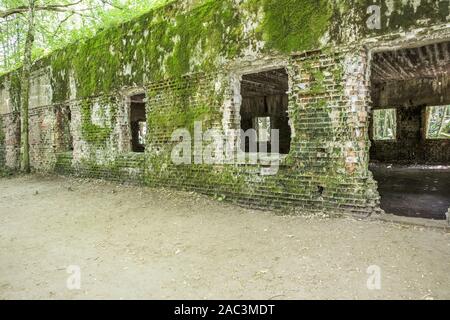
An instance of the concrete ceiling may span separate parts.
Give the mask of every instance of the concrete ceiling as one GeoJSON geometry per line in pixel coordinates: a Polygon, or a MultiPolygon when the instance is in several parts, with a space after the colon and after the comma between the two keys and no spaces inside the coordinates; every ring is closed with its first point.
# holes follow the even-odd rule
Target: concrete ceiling
{"type": "Polygon", "coordinates": [[[387,51],[374,54],[372,64],[372,82],[376,84],[391,81],[397,81],[408,80],[418,78],[426,78],[431,79],[440,76],[450,74],[450,42],[443,42],[415,48],[408,48],[395,51],[387,51]]]}
{"type": "Polygon", "coordinates": [[[285,69],[278,69],[265,72],[243,75],[242,80],[241,87],[242,95],[247,97],[252,96],[280,95],[285,94],[288,90],[288,76],[285,69]]]}

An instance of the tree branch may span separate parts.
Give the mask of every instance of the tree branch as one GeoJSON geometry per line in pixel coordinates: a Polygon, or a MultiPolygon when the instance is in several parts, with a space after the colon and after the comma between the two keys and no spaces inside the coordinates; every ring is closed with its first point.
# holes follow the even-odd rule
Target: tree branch
{"type": "Polygon", "coordinates": [[[0,11],[0,18],[3,19],[16,14],[21,14],[28,11],[29,9],[30,8],[25,6],[21,6],[11,9],[9,9],[0,11]]]}
{"type": "MultiPolygon", "coordinates": [[[[69,8],[82,2],[82,0],[78,0],[77,2],[66,4],[44,5],[46,6],[37,6],[33,9],[36,11],[55,11],[60,12],[73,11],[73,10],[69,8]]],[[[3,19],[8,17],[12,15],[21,14],[30,10],[29,6],[20,6],[15,8],[0,11],[0,19],[3,19]]]]}
{"type": "Polygon", "coordinates": [[[35,10],[46,11],[53,11],[64,10],[70,7],[81,3],[82,1],[83,0],[78,0],[77,2],[66,4],[44,5],[46,6],[36,6],[35,10]]]}
{"type": "Polygon", "coordinates": [[[112,1],[105,0],[101,0],[102,3],[110,6],[116,9],[123,10],[124,10],[124,7],[116,5],[117,4],[112,3],[112,1]]]}

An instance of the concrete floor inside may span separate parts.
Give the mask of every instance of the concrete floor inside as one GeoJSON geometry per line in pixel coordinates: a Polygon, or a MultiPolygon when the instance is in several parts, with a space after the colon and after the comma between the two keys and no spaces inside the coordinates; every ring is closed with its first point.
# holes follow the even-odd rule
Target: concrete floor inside
{"type": "Polygon", "coordinates": [[[378,184],[378,188],[381,198],[381,208],[387,213],[403,216],[443,220],[447,218],[445,214],[450,207],[450,166],[408,166],[380,164],[372,164],[370,168],[378,184]]]}
{"type": "Polygon", "coordinates": [[[450,205],[450,143],[446,127],[447,111],[439,119],[433,118],[434,110],[450,110],[450,42],[446,41],[373,53],[371,65],[371,99],[373,107],[371,130],[371,146],[370,157],[373,163],[370,168],[378,184],[378,188],[381,198],[381,208],[387,213],[401,216],[444,220],[450,205]],[[374,112],[388,109],[393,115],[384,118],[374,112]],[[431,122],[440,124],[435,135],[431,122]],[[380,136],[380,128],[384,129],[386,134],[380,136]]]}

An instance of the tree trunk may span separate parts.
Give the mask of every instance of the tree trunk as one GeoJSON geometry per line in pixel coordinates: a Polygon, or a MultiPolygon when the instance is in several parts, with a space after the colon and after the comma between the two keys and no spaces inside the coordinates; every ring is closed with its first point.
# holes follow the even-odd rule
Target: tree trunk
{"type": "Polygon", "coordinates": [[[438,138],[442,138],[441,137],[443,133],[443,130],[445,126],[447,115],[447,109],[449,109],[450,108],[446,106],[444,107],[440,107],[444,109],[443,114],[439,125],[438,134],[438,138]]]}
{"type": "Polygon", "coordinates": [[[389,112],[386,110],[384,110],[383,113],[384,117],[383,132],[383,139],[387,139],[389,136],[389,131],[388,133],[389,125],[389,112]]]}
{"type": "Polygon", "coordinates": [[[23,68],[21,80],[21,156],[21,170],[26,173],[30,173],[29,139],[29,103],[30,83],[30,79],[32,64],[32,50],[34,42],[35,27],[34,23],[35,7],[35,0],[29,0],[28,28],[25,45],[24,52],[23,68]]]}

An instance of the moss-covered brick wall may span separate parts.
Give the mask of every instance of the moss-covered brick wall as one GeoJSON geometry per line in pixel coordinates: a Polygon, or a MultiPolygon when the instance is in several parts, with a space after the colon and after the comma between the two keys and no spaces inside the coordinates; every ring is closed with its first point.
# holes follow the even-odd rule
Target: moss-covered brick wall
{"type": "MultiPolygon", "coordinates": [[[[103,31],[93,38],[77,42],[36,62],[33,69],[44,73],[50,84],[46,105],[37,105],[30,112],[32,165],[34,169],[118,180],[128,180],[151,186],[163,186],[197,191],[250,206],[283,208],[301,212],[307,211],[348,212],[365,215],[375,212],[379,206],[376,185],[368,168],[370,141],[368,135],[369,106],[367,72],[369,58],[363,44],[400,36],[398,32],[421,28],[430,29],[448,21],[448,1],[416,0],[412,1],[286,0],[212,0],[185,1],[179,0],[147,13],[133,20],[103,31]],[[289,114],[292,132],[291,152],[282,161],[278,175],[263,175],[263,164],[174,165],[170,158],[174,143],[170,138],[175,129],[186,128],[192,132],[195,121],[201,121],[204,129],[214,128],[224,133],[239,128],[239,94],[236,90],[236,81],[242,69],[251,71],[252,65],[270,65],[274,60],[277,67],[285,67],[289,75],[289,114]],[[147,123],[148,129],[145,154],[132,153],[130,145],[130,105],[127,98],[136,93],[146,93],[147,123]],[[56,116],[59,109],[69,107],[70,111],[70,128],[62,128],[73,136],[73,152],[58,148],[61,127],[56,116]],[[368,5],[380,4],[382,11],[382,29],[369,31],[366,24],[368,5]]],[[[18,167],[17,113],[3,116],[4,139],[0,141],[0,166],[18,167]],[[1,150],[6,150],[3,163],[1,150]]],[[[8,88],[13,110],[19,111],[20,69],[0,77],[0,82],[8,88]]]]}
{"type": "Polygon", "coordinates": [[[55,159],[54,161],[55,156],[54,149],[55,145],[54,136],[55,114],[53,108],[44,107],[46,108],[40,108],[32,109],[30,113],[30,119],[29,123],[30,129],[29,139],[30,147],[30,162],[32,167],[42,171],[49,171],[53,170],[55,159]]]}
{"type": "MultiPolygon", "coordinates": [[[[368,169],[367,100],[367,89],[360,92],[347,91],[358,83],[358,78],[364,74],[367,62],[364,52],[357,52],[354,56],[348,52],[334,53],[319,53],[311,55],[301,55],[290,59],[288,67],[292,89],[289,98],[289,112],[294,133],[291,145],[291,152],[281,163],[278,174],[266,176],[262,174],[263,165],[238,164],[208,165],[200,164],[174,165],[170,156],[176,142],[171,142],[171,134],[178,128],[192,129],[195,121],[202,121],[204,128],[215,128],[224,132],[224,114],[233,113],[234,107],[225,102],[234,99],[233,90],[217,91],[214,85],[219,81],[211,75],[204,75],[183,79],[179,82],[156,83],[148,88],[148,149],[146,153],[145,182],[152,186],[162,186],[193,190],[246,205],[261,207],[289,208],[301,211],[351,212],[367,216],[376,209],[378,202],[376,186],[368,169]]],[[[230,128],[239,129],[239,122],[233,122],[230,116],[230,128]]],[[[229,89],[232,85],[225,81],[222,86],[229,89]]]]}

